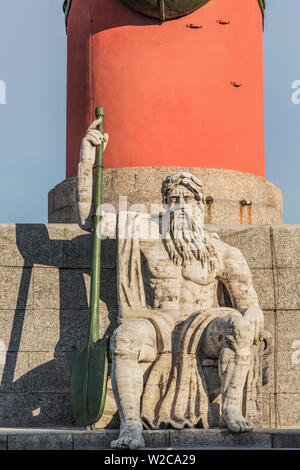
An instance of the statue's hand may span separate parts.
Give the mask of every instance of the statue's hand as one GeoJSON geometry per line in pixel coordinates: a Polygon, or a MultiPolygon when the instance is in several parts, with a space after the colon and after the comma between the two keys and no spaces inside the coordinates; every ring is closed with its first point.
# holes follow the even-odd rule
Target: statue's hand
{"type": "Polygon", "coordinates": [[[84,230],[91,231],[93,227],[93,205],[92,198],[93,176],[93,166],[95,162],[96,150],[96,146],[104,142],[104,150],[108,142],[108,134],[103,134],[97,130],[97,126],[102,122],[102,118],[99,118],[90,125],[85,136],[82,141],[80,156],[80,161],[78,167],[76,206],[76,213],[79,226],[84,230]]]}
{"type": "Polygon", "coordinates": [[[258,341],[263,341],[264,335],[264,317],[263,313],[259,307],[253,306],[255,307],[250,307],[245,311],[244,316],[254,327],[254,344],[258,344],[260,342],[258,341]]]}
{"type": "Polygon", "coordinates": [[[96,146],[104,142],[104,151],[106,147],[109,139],[109,137],[107,133],[102,134],[98,129],[97,131],[97,126],[102,122],[102,118],[99,118],[92,123],[88,128],[85,136],[82,141],[81,148],[81,161],[85,162],[94,163],[95,159],[95,152],[96,146]]]}

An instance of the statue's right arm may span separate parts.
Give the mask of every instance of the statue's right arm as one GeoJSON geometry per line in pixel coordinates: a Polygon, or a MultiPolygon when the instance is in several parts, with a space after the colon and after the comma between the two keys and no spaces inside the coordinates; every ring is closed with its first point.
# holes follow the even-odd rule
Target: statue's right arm
{"type": "Polygon", "coordinates": [[[108,142],[108,134],[102,134],[97,130],[97,126],[101,123],[102,118],[99,119],[94,121],[89,127],[85,136],[82,141],[80,153],[80,158],[77,175],[76,194],[76,214],[78,223],[81,228],[86,231],[92,231],[93,225],[93,205],[92,201],[93,193],[93,167],[95,162],[96,146],[104,142],[104,150],[108,142]]]}

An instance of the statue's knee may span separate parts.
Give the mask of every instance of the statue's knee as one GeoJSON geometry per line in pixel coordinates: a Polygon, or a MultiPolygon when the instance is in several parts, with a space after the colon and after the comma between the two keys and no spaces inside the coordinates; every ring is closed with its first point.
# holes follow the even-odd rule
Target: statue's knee
{"type": "Polygon", "coordinates": [[[120,356],[127,359],[137,359],[139,355],[141,347],[141,343],[138,335],[137,334],[136,327],[128,322],[121,325],[114,331],[112,338],[111,344],[111,348],[112,356],[120,356]]]}
{"type": "Polygon", "coordinates": [[[231,326],[233,335],[235,338],[237,342],[249,342],[250,345],[250,342],[253,334],[252,330],[253,328],[250,322],[246,319],[242,317],[233,317],[232,320],[231,326]]]}

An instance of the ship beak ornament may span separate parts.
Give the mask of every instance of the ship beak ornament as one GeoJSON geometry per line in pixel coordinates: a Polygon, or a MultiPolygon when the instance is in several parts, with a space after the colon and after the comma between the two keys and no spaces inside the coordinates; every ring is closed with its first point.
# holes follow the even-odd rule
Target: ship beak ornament
{"type": "Polygon", "coordinates": [[[65,15],[65,21],[66,33],[67,31],[68,16],[71,8],[72,2],[72,0],[65,0],[63,4],[63,11],[65,15]]]}

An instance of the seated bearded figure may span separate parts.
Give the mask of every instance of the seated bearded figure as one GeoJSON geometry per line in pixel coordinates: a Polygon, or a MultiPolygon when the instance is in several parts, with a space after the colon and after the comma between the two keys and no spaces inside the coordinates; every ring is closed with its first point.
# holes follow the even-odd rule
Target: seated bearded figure
{"type": "MultiPolygon", "coordinates": [[[[217,361],[222,403],[220,414],[220,425],[235,433],[250,432],[254,426],[244,415],[242,409],[244,390],[248,374],[258,383],[260,371],[251,370],[259,361],[263,344],[264,320],[252,282],[251,273],[246,261],[240,251],[222,242],[216,234],[211,234],[204,228],[204,198],[201,181],[190,173],[178,172],[166,178],[162,185],[162,194],[165,212],[158,216],[159,236],[157,240],[144,240],[139,235],[140,214],[131,218],[132,235],[119,238],[119,325],[114,332],[111,344],[112,362],[111,380],[120,418],[120,437],[111,443],[113,448],[134,448],[145,447],[142,432],[144,426],[150,429],[196,427],[209,428],[210,407],[206,379],[199,356],[217,361]],[[221,307],[216,302],[217,287],[220,282],[225,286],[231,300],[232,307],[221,307]],[[141,365],[150,364],[146,371],[141,365]]],[[[97,143],[94,129],[85,138],[82,149],[89,145],[89,152],[97,143]]],[[[81,152],[81,165],[85,165],[85,152],[81,152]]]]}

